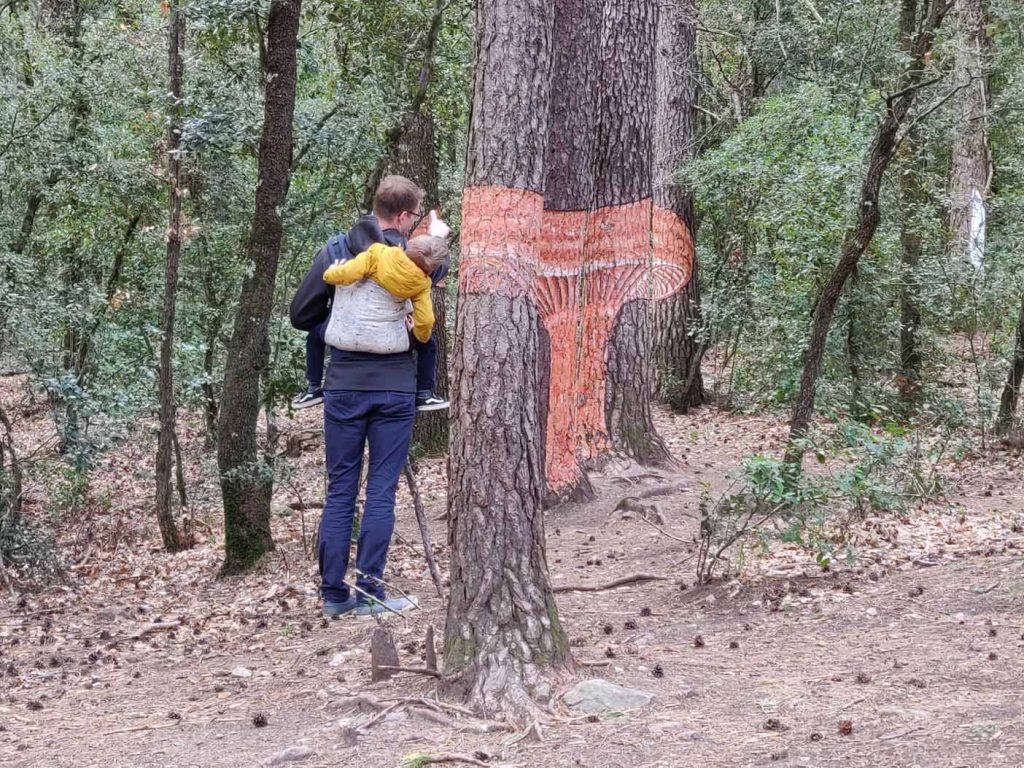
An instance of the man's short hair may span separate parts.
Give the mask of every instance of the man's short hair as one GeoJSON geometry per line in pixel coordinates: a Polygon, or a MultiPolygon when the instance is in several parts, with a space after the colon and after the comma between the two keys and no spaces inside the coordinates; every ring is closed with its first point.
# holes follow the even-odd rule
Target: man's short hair
{"type": "Polygon", "coordinates": [[[448,247],[444,239],[427,235],[419,235],[408,241],[406,252],[410,259],[427,275],[432,275],[437,268],[443,264],[448,255],[448,247]]]}
{"type": "Polygon", "coordinates": [[[420,205],[425,193],[417,184],[407,178],[397,175],[388,175],[383,178],[376,189],[373,204],[373,210],[377,217],[389,220],[395,218],[404,211],[415,212],[420,205]]]}

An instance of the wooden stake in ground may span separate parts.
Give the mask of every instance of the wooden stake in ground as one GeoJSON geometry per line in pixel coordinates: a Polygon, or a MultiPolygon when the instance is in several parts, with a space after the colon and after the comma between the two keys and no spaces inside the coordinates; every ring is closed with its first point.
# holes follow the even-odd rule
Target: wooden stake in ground
{"type": "Polygon", "coordinates": [[[427,524],[426,515],[411,464],[407,459],[404,469],[404,473],[413,499],[413,504],[420,530],[424,548],[424,553],[438,596],[443,599],[443,585],[436,562],[433,555],[431,538],[427,524]]]}

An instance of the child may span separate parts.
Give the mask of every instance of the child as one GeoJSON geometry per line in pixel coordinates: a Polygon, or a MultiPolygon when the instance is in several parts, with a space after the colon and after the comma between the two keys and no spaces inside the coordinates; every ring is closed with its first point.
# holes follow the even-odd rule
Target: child
{"type": "MultiPolygon", "coordinates": [[[[410,240],[406,252],[396,246],[374,243],[356,257],[332,265],[324,274],[324,281],[331,285],[349,285],[364,279],[371,279],[397,298],[410,299],[413,306],[412,327],[417,355],[417,411],[441,410],[449,406],[448,401],[433,395],[437,358],[437,343],[432,333],[434,318],[431,296],[432,280],[439,282],[447,275],[447,247],[444,238],[421,235],[410,240]]],[[[322,402],[321,381],[325,352],[324,333],[326,323],[311,331],[307,339],[307,367],[308,389],[293,401],[293,407],[303,408],[322,402]]]]}

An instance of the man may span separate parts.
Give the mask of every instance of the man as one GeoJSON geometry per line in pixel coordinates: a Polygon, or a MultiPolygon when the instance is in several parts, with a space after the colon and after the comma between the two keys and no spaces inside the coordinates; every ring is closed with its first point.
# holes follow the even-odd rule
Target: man
{"type": "MultiPolygon", "coordinates": [[[[324,389],[324,426],[328,488],[320,528],[318,552],[324,615],[330,617],[348,614],[371,615],[387,611],[403,612],[416,604],[406,597],[387,598],[382,580],[394,523],[395,494],[400,474],[407,460],[416,410],[416,366],[411,350],[389,354],[344,351],[332,348],[324,389]],[[345,580],[365,444],[370,445],[365,505],[358,538],[356,591],[345,580]]],[[[311,330],[328,320],[334,289],[323,281],[323,273],[335,260],[359,253],[375,241],[404,247],[406,238],[422,218],[423,189],[402,176],[386,176],[381,182],[374,197],[374,218],[364,219],[347,234],[333,238],[317,255],[291,303],[291,324],[301,330],[311,330]]],[[[354,293],[345,294],[339,301],[358,301],[358,284],[354,293]]],[[[368,288],[378,289],[370,281],[363,281],[368,288]]]]}

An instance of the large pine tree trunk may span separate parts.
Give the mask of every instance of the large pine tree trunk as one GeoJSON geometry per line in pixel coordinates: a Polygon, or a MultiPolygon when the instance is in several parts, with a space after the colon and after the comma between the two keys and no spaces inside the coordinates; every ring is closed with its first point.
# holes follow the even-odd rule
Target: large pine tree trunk
{"type": "Polygon", "coordinates": [[[1022,379],[1024,375],[1024,301],[1022,301],[1016,328],[1016,339],[1012,364],[1001,397],[999,410],[995,426],[995,432],[997,436],[1006,436],[1012,431],[1015,415],[1017,408],[1022,379]]]}
{"type": "Polygon", "coordinates": [[[651,414],[654,376],[652,354],[652,302],[675,294],[689,278],[692,253],[688,230],[676,214],[655,204],[651,194],[655,88],[654,54],[658,14],[655,0],[568,0],[555,4],[555,51],[540,262],[535,292],[544,328],[547,380],[545,463],[550,495],[555,499],[587,493],[586,466],[617,450],[651,464],[667,460],[669,454],[653,429],[651,414]]]}
{"type": "Polygon", "coordinates": [[[922,251],[922,238],[920,232],[919,213],[926,200],[926,194],[916,162],[920,139],[919,130],[911,128],[906,137],[903,150],[904,160],[899,179],[902,206],[900,238],[901,244],[901,273],[899,297],[900,305],[900,367],[899,390],[901,399],[906,402],[913,402],[921,390],[921,368],[922,358],[919,339],[921,319],[918,270],[922,251]]]}
{"type": "Polygon", "coordinates": [[[180,0],[170,0],[169,15],[169,76],[167,154],[169,193],[169,221],[166,237],[166,253],[165,284],[159,364],[159,420],[160,426],[155,464],[155,500],[156,514],[165,550],[172,552],[180,551],[183,545],[173,518],[171,475],[176,424],[176,409],[173,378],[173,347],[175,328],[176,298],[181,242],[182,208],[182,163],[179,151],[181,134],[183,62],[182,57],[185,29],[185,18],[180,0]]]}
{"type": "Polygon", "coordinates": [[[292,151],[298,34],[301,0],[271,0],[266,36],[265,113],[259,154],[255,209],[246,248],[253,271],[244,281],[227,356],[218,427],[218,455],[225,520],[225,560],[220,573],[225,576],[247,570],[274,546],[270,528],[270,505],[273,488],[273,471],[257,454],[256,429],[260,403],[260,382],[269,358],[268,328],[282,238],[281,211],[288,185],[292,151]]]}
{"type": "Polygon", "coordinates": [[[544,548],[542,426],[538,380],[539,315],[530,294],[537,263],[542,210],[552,36],[552,9],[547,0],[479,0],[477,7],[475,68],[462,231],[462,256],[454,353],[449,500],[450,595],[445,633],[443,688],[486,715],[502,711],[524,720],[552,676],[573,666],[549,581],[544,548]]]}
{"type": "Polygon", "coordinates": [[[989,80],[990,40],[987,32],[988,14],[985,0],[955,0],[956,31],[954,83],[962,90],[957,94],[956,120],[950,180],[951,196],[949,223],[954,252],[980,269],[983,262],[986,231],[986,204],[990,183],[990,162],[988,144],[989,80]]]}
{"type": "MultiPolygon", "coordinates": [[[[909,66],[900,79],[898,91],[886,100],[886,112],[877,130],[868,154],[867,168],[860,192],[856,222],[846,233],[839,259],[817,300],[805,349],[799,390],[793,407],[790,432],[784,459],[798,473],[805,449],[804,440],[808,432],[814,411],[816,387],[835,310],[847,280],[855,271],[859,260],[870,244],[880,221],[879,194],[884,175],[896,151],[898,131],[913,107],[936,31],[944,18],[947,8],[945,0],[931,0],[923,19],[910,47],[911,59],[909,66]]],[[[905,8],[916,7],[916,0],[903,0],[905,8]]]]}
{"type": "MultiPolygon", "coordinates": [[[[655,62],[656,85],[653,175],[653,193],[655,205],[676,215],[692,234],[694,226],[693,201],[678,177],[695,153],[694,116],[697,97],[698,65],[696,54],[696,30],[697,10],[695,0],[668,0],[660,5],[655,62]]],[[[657,303],[655,310],[655,358],[659,369],[661,394],[675,411],[683,413],[707,400],[701,370],[701,362],[706,348],[697,335],[700,323],[700,299],[696,257],[694,253],[690,278],[681,291],[657,303]]]]}

